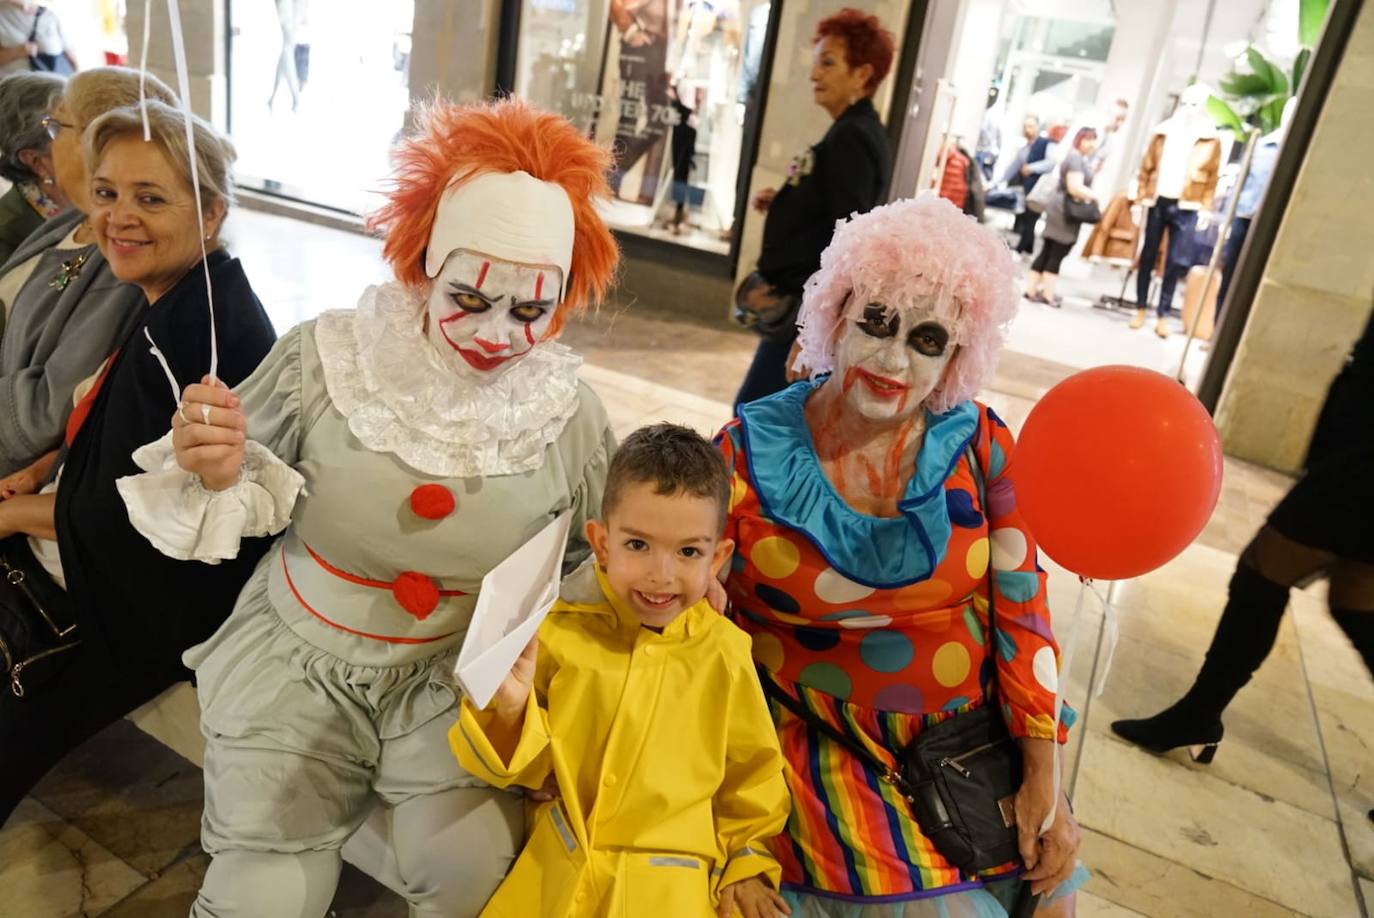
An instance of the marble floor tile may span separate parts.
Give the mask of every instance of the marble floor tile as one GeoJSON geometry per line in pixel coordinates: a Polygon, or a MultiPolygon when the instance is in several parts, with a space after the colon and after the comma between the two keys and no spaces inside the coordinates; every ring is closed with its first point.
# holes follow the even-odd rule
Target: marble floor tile
{"type": "Polygon", "coordinates": [[[1358,914],[1352,879],[1335,822],[1278,800],[1271,800],[1195,769],[1182,768],[1091,731],[1085,739],[1085,756],[1078,785],[1077,812],[1083,826],[1305,914],[1333,918],[1358,914]]]}
{"type": "MultiPolygon", "coordinates": [[[[1254,682],[1244,690],[1224,715],[1226,735],[1210,767],[1192,763],[1184,750],[1175,750],[1164,757],[1170,765],[1191,770],[1203,770],[1212,777],[1248,789],[1264,797],[1282,801],[1328,819],[1335,819],[1335,810],[1310,703],[1304,691],[1254,682]],[[1275,729],[1276,722],[1285,725],[1283,732],[1275,729]]],[[[1086,730],[1109,736],[1113,720],[1152,715],[1183,695],[1196,674],[1196,662],[1123,636],[1102,694],[1086,701],[1086,730]]],[[[1087,696],[1083,671],[1076,663],[1067,696],[1076,701],[1087,696]]],[[[1130,747],[1137,756],[1152,757],[1148,752],[1130,747]]]]}
{"type": "Polygon", "coordinates": [[[145,883],[145,877],[74,826],[32,799],[23,801],[0,832],[0,918],[64,918],[99,914],[145,883]]]}
{"type": "Polygon", "coordinates": [[[1193,868],[1159,856],[1093,829],[1084,829],[1080,856],[1093,876],[1085,888],[1087,894],[1138,914],[1158,918],[1284,918],[1301,914],[1219,879],[1204,874],[1193,868]]]}
{"type": "Polygon", "coordinates": [[[119,720],[73,752],[31,792],[34,798],[144,874],[150,876],[178,860],[186,850],[198,846],[203,802],[203,780],[199,769],[147,736],[127,721],[119,720]]]}
{"type": "Polygon", "coordinates": [[[1077,896],[1076,909],[1076,918],[1143,918],[1140,913],[1086,891],[1080,891],[1077,896]]]}
{"type": "Polygon", "coordinates": [[[133,892],[112,908],[102,914],[100,918],[185,918],[198,893],[210,861],[209,856],[197,850],[171,865],[150,881],[133,892]]]}

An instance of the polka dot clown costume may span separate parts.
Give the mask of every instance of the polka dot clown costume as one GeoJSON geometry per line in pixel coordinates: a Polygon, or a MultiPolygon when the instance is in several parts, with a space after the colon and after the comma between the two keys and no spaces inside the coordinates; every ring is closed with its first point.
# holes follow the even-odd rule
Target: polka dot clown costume
{"type": "MultiPolygon", "coordinates": [[[[754,657],[770,679],[821,718],[888,762],[923,729],[958,713],[996,702],[1015,737],[1052,738],[1058,662],[1034,541],[1017,511],[1013,438],[1003,421],[971,397],[993,368],[1003,327],[1015,310],[1010,257],[1001,241],[936,196],[890,204],[841,224],[807,288],[801,314],[801,363],[817,376],[744,407],[716,441],[733,475],[727,534],[737,547],[727,585],[737,623],[752,635],[754,657]],[[843,436],[860,412],[922,434],[905,455],[898,441],[888,469],[869,469],[843,436]],[[832,419],[816,409],[827,381],[834,380],[839,415],[832,419]],[[998,632],[988,634],[988,590],[996,590],[998,632]],[[987,496],[980,502],[971,456],[983,473],[987,496]],[[989,696],[995,670],[998,695],[989,696]]],[[[905,800],[849,752],[774,703],[793,809],[786,831],[773,844],[796,915],[1002,915],[1017,863],[978,877],[961,875],[923,836],[905,800]]]]}
{"type": "MultiPolygon", "coordinates": [[[[613,437],[603,405],[576,377],[580,359],[554,340],[563,321],[603,295],[618,259],[613,239],[595,212],[594,198],[606,194],[607,157],[564,120],[514,100],[462,107],[436,105],[398,152],[394,189],[377,219],[397,281],[366,290],[355,309],[331,311],[286,333],[254,375],[237,389],[250,438],[237,484],[216,492],[181,470],[165,439],[140,450],[144,474],[121,482],[131,519],[165,554],[213,563],[236,554],[241,536],[281,532],[219,631],[184,657],[196,672],[206,744],[203,845],[214,857],[192,915],[323,916],[332,900],[343,844],[378,802],[388,804],[397,865],[414,915],[476,915],[501,880],[524,840],[522,798],[487,786],[456,764],[445,738],[458,710],[450,675],[484,575],[557,515],[570,510],[575,534],[599,507],[613,437]]],[[[588,551],[576,537],[569,545],[570,568],[588,551]]]]}

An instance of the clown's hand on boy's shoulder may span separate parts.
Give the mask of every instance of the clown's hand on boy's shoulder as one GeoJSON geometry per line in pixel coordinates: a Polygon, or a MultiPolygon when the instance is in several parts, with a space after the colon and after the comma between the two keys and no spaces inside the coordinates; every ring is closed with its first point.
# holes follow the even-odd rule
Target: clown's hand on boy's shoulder
{"type": "Polygon", "coordinates": [[[721,889],[720,902],[717,910],[719,918],[734,918],[737,914],[747,918],[780,918],[791,914],[790,908],[778,893],[758,875],[726,886],[721,889]]]}

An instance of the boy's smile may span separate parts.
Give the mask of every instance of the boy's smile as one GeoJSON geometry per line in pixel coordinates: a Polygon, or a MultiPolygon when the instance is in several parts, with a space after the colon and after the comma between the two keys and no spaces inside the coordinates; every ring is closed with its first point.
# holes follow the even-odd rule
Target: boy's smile
{"type": "Polygon", "coordinates": [[[719,539],[721,507],[716,500],[687,493],[658,494],[652,481],[628,484],[606,522],[590,521],[586,533],[612,589],[637,615],[644,626],[661,629],[705,596],[709,578],[715,576],[734,548],[732,541],[719,539]]]}

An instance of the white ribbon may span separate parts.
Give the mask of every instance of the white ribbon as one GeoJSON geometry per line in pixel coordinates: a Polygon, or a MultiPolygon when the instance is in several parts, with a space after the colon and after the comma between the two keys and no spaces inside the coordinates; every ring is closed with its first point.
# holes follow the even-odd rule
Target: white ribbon
{"type": "MultiPolygon", "coordinates": [[[[1100,697],[1104,689],[1119,638],[1119,625],[1118,616],[1110,601],[1110,592],[1105,596],[1094,587],[1091,579],[1080,578],[1081,586],[1070,622],[1067,637],[1062,646],[1061,668],[1056,683],[1055,712],[1052,739],[1057,744],[1064,701],[1064,684],[1071,674],[1074,654],[1079,635],[1083,602],[1087,593],[1091,592],[1102,604],[1104,616],[1104,625],[1107,638],[1107,658],[1095,689],[1090,688],[1093,697],[1100,697]]],[[[1053,803],[1040,829],[1041,835],[1049,830],[1057,814],[1057,806],[1062,786],[1062,765],[1057,747],[1053,760],[1053,803]]]]}
{"type": "MultiPolygon", "coordinates": [[[[207,256],[205,224],[199,187],[198,162],[192,121],[193,115],[189,99],[190,89],[183,34],[179,12],[178,0],[167,0],[167,4],[180,102],[186,137],[192,188],[199,229],[198,238],[204,275],[210,321],[210,361],[209,374],[212,379],[217,378],[218,359],[217,336],[212,288],[207,256]]],[[[143,42],[140,57],[140,106],[142,110],[145,142],[151,139],[146,107],[147,58],[150,32],[151,0],[145,0],[143,42]]],[[[145,327],[144,333],[174,392],[174,401],[181,402],[181,390],[166,360],[145,327]]]]}

